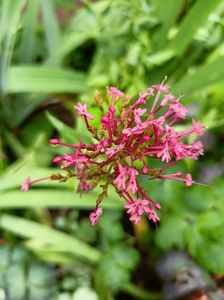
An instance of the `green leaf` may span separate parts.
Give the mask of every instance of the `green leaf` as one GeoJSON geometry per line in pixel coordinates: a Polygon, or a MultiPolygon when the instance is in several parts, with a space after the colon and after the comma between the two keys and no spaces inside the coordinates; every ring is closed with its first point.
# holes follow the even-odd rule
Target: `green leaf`
{"type": "Polygon", "coordinates": [[[161,48],[164,44],[166,40],[168,31],[169,31],[172,26],[175,22],[177,17],[180,12],[181,7],[182,7],[185,0],[170,0],[166,1],[166,5],[163,0],[160,0],[155,2],[155,3],[157,7],[159,20],[161,23],[161,27],[159,31],[156,36],[156,39],[158,39],[158,44],[161,48]]]}
{"type": "Polygon", "coordinates": [[[42,16],[43,16],[43,20],[44,26],[47,42],[48,50],[50,54],[53,54],[55,51],[60,45],[60,30],[58,22],[55,11],[54,3],[52,0],[48,1],[44,0],[40,0],[42,16]]]}
{"type": "Polygon", "coordinates": [[[39,0],[33,0],[28,2],[27,7],[27,8],[24,14],[22,23],[23,27],[20,46],[19,47],[19,52],[18,54],[20,62],[31,62],[34,57],[35,53],[35,44],[36,38],[35,33],[37,22],[37,16],[39,4],[39,0]]]}
{"type": "MultiPolygon", "coordinates": [[[[68,256],[67,254],[63,253],[59,253],[55,251],[42,251],[42,249],[39,249],[37,255],[42,261],[49,263],[53,263],[59,265],[71,265],[75,263],[77,261],[73,258],[75,257],[68,256]]],[[[27,247],[34,251],[34,249],[28,245],[27,246],[27,247]]]]}
{"type": "Polygon", "coordinates": [[[173,50],[171,49],[166,49],[164,50],[156,52],[158,53],[152,54],[145,59],[146,64],[150,67],[150,66],[159,65],[160,65],[166,62],[172,58],[173,58],[174,54],[175,54],[173,50]]]}
{"type": "Polygon", "coordinates": [[[194,70],[191,74],[187,74],[176,83],[174,88],[171,90],[175,93],[179,93],[182,91],[188,96],[193,94],[195,92],[199,91],[203,91],[203,89],[207,89],[209,87],[213,84],[223,80],[224,72],[224,58],[220,58],[215,61],[209,64],[203,65],[194,70]]]}
{"type": "MultiPolygon", "coordinates": [[[[1,56],[0,65],[0,89],[1,93],[6,94],[8,87],[8,74],[11,58],[13,51],[12,51],[14,46],[17,29],[17,23],[18,23],[25,0],[3,0],[1,5],[0,28],[0,52],[1,56]]],[[[7,111],[8,115],[10,110],[6,101],[8,101],[3,99],[3,108],[7,111]]]]}
{"type": "Polygon", "coordinates": [[[197,257],[199,261],[206,269],[211,271],[217,274],[220,273],[221,275],[224,271],[224,262],[223,249],[224,245],[223,244],[215,243],[210,241],[210,242],[205,243],[203,246],[199,247],[198,246],[198,250],[197,257]]]}
{"type": "Polygon", "coordinates": [[[35,222],[24,219],[20,217],[16,217],[8,214],[2,214],[0,218],[0,227],[22,237],[27,238],[37,239],[46,244],[52,245],[60,248],[62,251],[70,253],[76,256],[87,260],[93,263],[95,263],[99,261],[101,255],[100,252],[84,243],[75,238],[51,228],[44,225],[39,224],[35,222]]]}
{"type": "Polygon", "coordinates": [[[1,3],[1,9],[0,28],[0,41],[1,43],[4,38],[12,39],[12,37],[15,33],[17,24],[22,10],[22,8],[25,2],[25,0],[2,0],[1,3]]]}
{"type": "Polygon", "coordinates": [[[13,265],[8,266],[5,277],[5,281],[7,289],[9,290],[9,294],[8,297],[10,297],[12,299],[25,299],[26,281],[24,269],[21,265],[17,264],[13,264],[13,265]]]}
{"type": "MultiPolygon", "coordinates": [[[[57,208],[69,208],[88,209],[92,209],[96,206],[96,201],[100,192],[98,193],[95,191],[83,194],[81,198],[80,195],[68,190],[64,189],[39,189],[37,190],[33,189],[26,193],[19,190],[17,191],[8,191],[0,194],[0,208],[15,208],[19,209],[28,208],[38,208],[42,207],[57,208]]],[[[109,199],[105,198],[101,205],[102,207],[109,208],[121,208],[122,204],[121,200],[110,195],[108,191],[109,199]]]]}
{"type": "Polygon", "coordinates": [[[53,270],[45,265],[42,265],[37,263],[31,262],[29,266],[27,277],[28,282],[26,283],[29,287],[29,295],[30,299],[51,299],[55,291],[54,279],[54,275],[53,270]]]}
{"type": "Polygon", "coordinates": [[[32,66],[27,67],[23,66],[15,66],[10,68],[9,73],[9,83],[8,92],[13,93],[25,92],[38,93],[72,93],[83,92],[86,88],[86,80],[85,75],[80,72],[61,69],[53,69],[44,67],[36,66],[32,66]]]}
{"type": "Polygon", "coordinates": [[[198,219],[198,225],[197,225],[200,231],[206,235],[215,234],[215,231],[219,228],[220,228],[224,225],[223,216],[222,212],[214,211],[210,210],[210,211],[200,215],[198,219]]]}
{"type": "Polygon", "coordinates": [[[79,139],[80,139],[76,131],[74,130],[76,129],[69,126],[64,123],[48,112],[46,112],[46,115],[48,119],[52,125],[60,134],[63,139],[64,137],[64,141],[66,142],[76,144],[74,143],[79,143],[79,139]]]}
{"type": "Polygon", "coordinates": [[[173,48],[178,56],[182,56],[184,51],[192,40],[194,35],[197,30],[207,19],[209,15],[217,6],[220,2],[222,0],[212,0],[214,1],[206,0],[197,0],[191,8],[189,12],[188,12],[180,25],[179,29],[177,34],[171,42],[169,47],[173,48]]]}
{"type": "Polygon", "coordinates": [[[159,247],[163,249],[167,249],[171,247],[176,246],[183,248],[185,243],[185,232],[188,227],[188,225],[184,218],[182,217],[177,216],[173,215],[163,219],[162,224],[159,230],[156,235],[156,242],[159,246],[159,247]]]}
{"type": "MultiPolygon", "coordinates": [[[[0,177],[0,199],[0,208],[6,208],[45,207],[66,207],[89,208],[95,207],[95,203],[102,190],[98,185],[93,191],[83,193],[82,197],[70,190],[66,189],[67,185],[66,183],[61,183],[49,180],[39,184],[39,189],[31,188],[29,192],[24,192],[20,191],[20,186],[29,175],[32,179],[36,179],[50,176],[53,173],[57,173],[57,170],[52,168],[42,168],[31,166],[23,161],[21,161],[11,166],[7,173],[6,173],[0,177]],[[43,189],[43,187],[48,187],[48,189],[43,189]],[[11,190],[15,188],[19,190],[11,190]],[[54,189],[51,187],[58,187],[54,189]]],[[[118,208],[122,206],[122,201],[112,186],[109,186],[108,191],[108,198],[105,198],[102,206],[110,208],[118,208]]],[[[77,186],[76,179],[71,180],[72,186],[77,186]]],[[[30,155],[27,159],[31,160],[30,155]]]]}
{"type": "Polygon", "coordinates": [[[54,65],[58,64],[60,65],[63,60],[68,54],[76,49],[83,44],[88,40],[92,38],[96,38],[98,33],[98,29],[95,17],[92,12],[86,11],[81,11],[81,13],[78,13],[73,20],[72,28],[67,32],[61,37],[60,45],[56,48],[54,50],[44,64],[49,65],[54,65]]]}
{"type": "Polygon", "coordinates": [[[77,289],[74,293],[72,297],[72,300],[82,300],[86,299],[91,300],[97,300],[98,298],[97,294],[91,289],[88,287],[81,287],[77,289]]]}
{"type": "MultiPolygon", "coordinates": [[[[2,191],[15,188],[19,188],[24,181],[26,177],[30,176],[33,179],[35,179],[49,176],[56,171],[55,169],[47,168],[42,168],[31,166],[25,162],[21,161],[17,161],[17,163],[11,166],[0,178],[0,191],[2,191]]],[[[32,158],[30,154],[29,158],[31,162],[32,158]]],[[[55,185],[55,182],[52,181],[51,184],[55,185]]]]}

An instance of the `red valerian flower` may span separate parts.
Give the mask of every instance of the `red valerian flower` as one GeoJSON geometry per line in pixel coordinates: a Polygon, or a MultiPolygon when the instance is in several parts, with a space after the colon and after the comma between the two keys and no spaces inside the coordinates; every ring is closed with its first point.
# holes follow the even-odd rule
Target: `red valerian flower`
{"type": "Polygon", "coordinates": [[[27,192],[29,190],[30,186],[32,183],[31,179],[29,178],[31,177],[27,177],[21,187],[21,190],[25,192],[27,192]]]}
{"type": "Polygon", "coordinates": [[[76,109],[79,116],[83,116],[87,118],[92,120],[94,119],[93,115],[88,112],[87,109],[87,105],[85,104],[81,105],[83,104],[79,103],[75,106],[73,107],[76,109]]]}
{"type": "Polygon", "coordinates": [[[67,171],[66,175],[54,174],[47,178],[32,181],[28,176],[22,186],[22,191],[28,191],[31,184],[48,179],[64,182],[72,177],[77,177],[79,183],[77,189],[79,193],[90,192],[99,184],[103,190],[96,200],[96,207],[89,217],[92,225],[96,225],[103,211],[100,204],[107,195],[109,185],[113,186],[118,195],[125,201],[124,207],[129,215],[129,219],[135,223],[140,222],[142,215],[147,215],[148,219],[155,223],[160,220],[155,211],[161,209],[160,204],[151,199],[141,185],[139,179],[140,175],[159,180],[173,180],[183,183],[188,187],[195,183],[189,173],[183,176],[181,172],[169,173],[168,169],[177,164],[181,160],[185,158],[196,160],[203,152],[203,147],[201,141],[195,141],[190,144],[185,144],[185,138],[192,134],[203,135],[203,126],[198,121],[192,120],[193,127],[180,133],[172,125],[187,117],[187,109],[179,102],[183,95],[176,97],[169,92],[169,86],[162,83],[151,86],[145,93],[140,93],[136,101],[131,102],[131,98],[115,87],[108,87],[105,97],[105,102],[110,103],[106,112],[102,96],[97,92],[96,101],[103,113],[100,117],[101,123],[98,128],[92,127],[87,119],[93,120],[93,116],[87,111],[87,105],[79,103],[74,107],[80,116],[84,117],[85,124],[92,137],[92,141],[89,145],[81,142],[77,145],[65,143],[57,139],[50,139],[51,144],[69,148],[70,152],[54,158],[53,162],[60,165],[62,170],[67,171]],[[146,159],[160,162],[159,167],[153,167],[146,163],[146,159]]]}

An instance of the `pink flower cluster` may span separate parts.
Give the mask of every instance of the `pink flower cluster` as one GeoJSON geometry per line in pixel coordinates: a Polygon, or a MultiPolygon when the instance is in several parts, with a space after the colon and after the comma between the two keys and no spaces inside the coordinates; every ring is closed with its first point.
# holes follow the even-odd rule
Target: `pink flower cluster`
{"type": "MultiPolygon", "coordinates": [[[[66,176],[56,174],[48,177],[53,180],[64,181],[71,177],[77,176],[79,183],[77,189],[80,193],[93,190],[99,183],[102,188],[102,192],[97,199],[95,209],[89,216],[92,225],[96,225],[103,211],[100,205],[107,193],[109,184],[114,187],[119,196],[123,198],[125,203],[124,207],[134,223],[138,223],[144,213],[151,220],[156,223],[160,219],[155,211],[161,208],[159,204],[151,199],[140,185],[139,180],[140,175],[147,176],[152,179],[167,179],[182,182],[187,186],[191,186],[194,182],[190,174],[186,174],[184,178],[181,172],[173,173],[167,173],[168,169],[184,158],[196,160],[203,152],[203,146],[199,140],[189,144],[184,143],[185,138],[192,134],[203,135],[203,126],[198,122],[192,119],[192,128],[186,131],[178,132],[173,125],[181,120],[186,118],[187,110],[180,102],[182,96],[176,97],[169,92],[169,86],[163,83],[159,85],[153,85],[134,102],[121,91],[114,87],[107,87],[106,100],[110,102],[107,112],[104,112],[104,103],[101,94],[96,94],[96,100],[102,112],[100,129],[93,128],[89,122],[95,118],[87,110],[87,105],[78,103],[75,107],[79,116],[83,117],[87,128],[93,138],[92,142],[88,145],[82,142],[77,145],[65,143],[56,139],[49,140],[51,144],[70,148],[70,152],[54,158],[53,162],[60,165],[63,170],[67,171],[66,176]],[[160,162],[160,167],[150,168],[149,158],[160,162]]],[[[48,178],[38,179],[33,181],[28,177],[23,185],[22,190],[27,191],[31,184],[48,178]]]]}

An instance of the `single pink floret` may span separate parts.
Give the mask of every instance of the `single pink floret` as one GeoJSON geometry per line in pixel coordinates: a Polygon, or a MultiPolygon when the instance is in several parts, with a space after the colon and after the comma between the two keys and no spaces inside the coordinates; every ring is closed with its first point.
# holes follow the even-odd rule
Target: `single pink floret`
{"type": "Polygon", "coordinates": [[[31,179],[29,178],[31,177],[28,177],[24,180],[26,181],[22,184],[21,189],[22,191],[27,192],[29,190],[30,186],[32,183],[31,179]]]}
{"type": "Polygon", "coordinates": [[[106,156],[110,158],[115,154],[121,151],[121,149],[122,151],[124,147],[121,143],[121,145],[117,145],[119,146],[113,148],[113,147],[107,149],[106,153],[105,151],[106,156]]]}
{"type": "Polygon", "coordinates": [[[49,140],[49,143],[53,145],[57,145],[61,143],[60,142],[58,139],[53,139],[49,140]]]}
{"type": "Polygon", "coordinates": [[[192,176],[188,173],[187,175],[186,173],[186,177],[185,182],[186,186],[192,186],[192,182],[193,184],[192,180],[192,176]]]}
{"type": "Polygon", "coordinates": [[[148,219],[154,221],[152,222],[157,223],[159,220],[160,222],[160,219],[157,215],[154,210],[150,209],[148,213],[148,219]]]}
{"type": "Polygon", "coordinates": [[[133,203],[126,205],[125,206],[126,210],[127,208],[127,213],[130,214],[130,221],[132,221],[136,224],[139,223],[140,219],[144,212],[148,212],[148,209],[149,201],[145,199],[136,199],[133,203]]]}
{"type": "Polygon", "coordinates": [[[87,106],[86,104],[76,103],[78,104],[73,107],[77,110],[79,116],[84,116],[89,119],[92,120],[94,119],[93,115],[88,112],[87,110],[87,106]]]}
{"type": "Polygon", "coordinates": [[[169,87],[170,86],[166,85],[160,84],[162,85],[153,85],[152,87],[156,89],[161,92],[168,92],[169,91],[169,87]]]}
{"type": "Polygon", "coordinates": [[[136,109],[134,111],[134,118],[136,123],[140,123],[142,121],[140,117],[144,114],[146,113],[147,109],[143,109],[140,108],[136,109]]]}
{"type": "Polygon", "coordinates": [[[89,218],[90,221],[92,226],[96,226],[94,225],[98,224],[99,218],[102,214],[103,211],[102,208],[98,207],[94,212],[90,213],[89,218]]]}
{"type": "Polygon", "coordinates": [[[53,159],[53,163],[57,163],[56,164],[60,163],[65,159],[63,157],[57,156],[53,159]]]}
{"type": "Polygon", "coordinates": [[[192,120],[193,127],[194,133],[195,133],[199,136],[202,136],[204,133],[202,129],[203,129],[203,126],[200,122],[193,119],[192,120]]]}
{"type": "Polygon", "coordinates": [[[122,98],[124,97],[124,93],[117,88],[115,87],[111,87],[107,88],[107,90],[108,94],[122,98]]]}
{"type": "Polygon", "coordinates": [[[119,165],[119,174],[114,181],[114,183],[118,189],[120,189],[122,188],[124,191],[126,187],[126,177],[128,174],[127,169],[126,167],[122,167],[122,165],[119,165]]]}

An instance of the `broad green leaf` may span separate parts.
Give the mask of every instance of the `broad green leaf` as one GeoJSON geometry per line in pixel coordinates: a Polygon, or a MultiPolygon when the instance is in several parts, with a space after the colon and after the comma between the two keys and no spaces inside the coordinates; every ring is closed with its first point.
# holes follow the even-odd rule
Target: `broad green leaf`
{"type": "Polygon", "coordinates": [[[5,284],[9,291],[8,297],[12,299],[23,299],[25,298],[26,288],[26,282],[25,271],[23,267],[19,264],[12,264],[10,265],[9,265],[6,271],[5,278],[5,284]]]}
{"type": "Polygon", "coordinates": [[[74,293],[72,297],[72,300],[82,300],[86,299],[91,300],[98,300],[98,298],[97,294],[93,290],[88,287],[79,287],[74,293]]]}
{"type": "Polygon", "coordinates": [[[194,35],[197,30],[207,19],[209,15],[217,6],[220,2],[222,0],[212,0],[214,1],[206,0],[197,0],[193,5],[190,10],[185,16],[185,17],[180,25],[179,29],[177,34],[171,42],[169,47],[173,48],[178,56],[182,56],[184,51],[192,40],[194,35]]]}
{"type": "Polygon", "coordinates": [[[185,244],[185,232],[188,227],[186,220],[182,217],[176,216],[174,215],[167,218],[164,217],[162,224],[156,236],[156,242],[159,246],[160,248],[165,249],[172,248],[170,247],[177,246],[183,248],[185,244]]]}
{"type": "Polygon", "coordinates": [[[70,253],[87,260],[93,263],[95,263],[99,261],[101,255],[99,251],[73,237],[61,232],[43,225],[22,218],[7,214],[2,214],[0,217],[0,227],[15,234],[25,238],[30,238],[39,240],[47,244],[51,245],[59,246],[61,250],[64,249],[64,252],[70,253]]]}
{"type": "Polygon", "coordinates": [[[216,242],[211,241],[207,241],[204,245],[200,245],[198,248],[198,253],[197,258],[204,268],[214,273],[218,274],[218,273],[222,274],[224,271],[224,262],[223,249],[224,245],[216,242]]]}
{"type": "Polygon", "coordinates": [[[223,226],[223,213],[222,211],[218,213],[214,210],[210,210],[210,211],[200,215],[198,219],[198,227],[200,231],[204,232],[205,236],[206,234],[208,235],[213,232],[214,232],[219,228],[223,226]]]}
{"type": "Polygon", "coordinates": [[[86,88],[86,80],[85,75],[80,72],[61,69],[53,69],[44,67],[36,66],[31,66],[27,67],[23,66],[15,66],[10,68],[9,73],[9,83],[8,92],[12,93],[27,92],[36,93],[75,93],[84,91],[86,88]]]}

